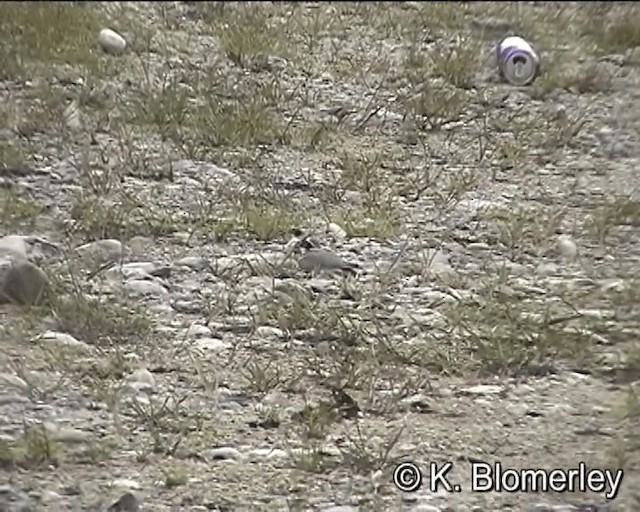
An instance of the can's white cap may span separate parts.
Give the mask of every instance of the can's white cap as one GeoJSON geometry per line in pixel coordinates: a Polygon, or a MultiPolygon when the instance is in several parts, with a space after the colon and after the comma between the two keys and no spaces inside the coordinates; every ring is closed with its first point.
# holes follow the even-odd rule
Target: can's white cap
{"type": "Polygon", "coordinates": [[[501,41],[499,46],[499,50],[509,47],[515,47],[532,55],[534,59],[537,59],[537,55],[531,46],[527,41],[522,38],[518,36],[510,36],[501,41]]]}

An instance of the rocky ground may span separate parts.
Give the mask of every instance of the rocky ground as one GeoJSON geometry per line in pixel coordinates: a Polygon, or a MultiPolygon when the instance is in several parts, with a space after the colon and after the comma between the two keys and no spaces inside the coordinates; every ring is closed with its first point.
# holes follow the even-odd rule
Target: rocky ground
{"type": "Polygon", "coordinates": [[[237,510],[400,511],[635,511],[640,505],[639,299],[640,221],[638,110],[640,8],[631,3],[339,3],[97,2],[0,3],[0,391],[0,511],[124,510],[175,511],[237,510]],[[618,497],[609,501],[604,493],[473,492],[469,468],[477,462],[500,463],[506,468],[619,468],[626,471],[618,497]],[[505,33],[525,35],[540,53],[543,72],[532,86],[517,88],[500,82],[491,50],[505,33]],[[292,239],[299,229],[358,268],[356,275],[304,271],[292,239]],[[420,490],[404,494],[392,483],[395,466],[410,460],[426,473],[420,490]],[[429,488],[428,464],[449,462],[460,492],[429,488]],[[97,34],[107,26],[125,37],[126,49],[101,48],[97,34]]]}

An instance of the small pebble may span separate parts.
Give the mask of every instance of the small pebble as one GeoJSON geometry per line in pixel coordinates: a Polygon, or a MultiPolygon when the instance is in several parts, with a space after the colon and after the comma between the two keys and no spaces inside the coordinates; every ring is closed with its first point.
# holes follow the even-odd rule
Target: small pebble
{"type": "Polygon", "coordinates": [[[150,296],[164,296],[168,294],[168,290],[158,283],[157,282],[137,279],[125,283],[124,288],[128,295],[133,297],[150,296]]]}
{"type": "Polygon", "coordinates": [[[464,394],[471,395],[491,395],[503,393],[504,389],[502,386],[494,385],[476,385],[459,390],[464,394]]]}
{"type": "Polygon", "coordinates": [[[23,236],[15,235],[8,235],[0,238],[0,255],[8,255],[20,259],[26,259],[28,250],[23,236]]]}
{"type": "Polygon", "coordinates": [[[341,241],[345,239],[347,235],[346,231],[340,226],[338,224],[334,223],[329,223],[328,228],[327,228],[329,232],[337,241],[341,241]]]}
{"type": "Polygon", "coordinates": [[[141,490],[141,484],[135,480],[123,478],[121,479],[117,479],[111,482],[111,486],[115,488],[121,489],[125,489],[130,491],[133,490],[141,490]]]}
{"type": "Polygon", "coordinates": [[[185,336],[190,339],[206,337],[211,337],[212,333],[210,328],[204,325],[198,324],[192,324],[187,330],[185,336]]]}
{"type": "Polygon", "coordinates": [[[151,387],[155,387],[156,383],[155,384],[155,379],[152,373],[145,368],[139,368],[130,375],[128,380],[131,382],[143,383],[151,387]]]}
{"type": "Polygon", "coordinates": [[[559,235],[557,242],[557,248],[560,255],[566,259],[573,260],[577,255],[577,247],[575,243],[571,238],[566,235],[559,235]]]}
{"type": "Polygon", "coordinates": [[[200,455],[207,461],[220,460],[237,460],[242,458],[241,453],[236,449],[232,447],[220,447],[203,450],[200,455]]]}
{"type": "Polygon", "coordinates": [[[198,349],[206,351],[218,351],[223,350],[230,347],[230,344],[219,338],[206,337],[202,337],[197,339],[195,345],[198,349]]]}
{"type": "Polygon", "coordinates": [[[78,340],[72,336],[66,333],[52,331],[48,331],[38,337],[34,340],[58,345],[60,347],[66,347],[80,349],[78,350],[90,351],[91,347],[87,343],[78,340]]]}
{"type": "Polygon", "coordinates": [[[84,257],[88,257],[98,264],[109,262],[117,262],[121,260],[124,255],[126,249],[119,240],[111,239],[101,239],[80,246],[76,248],[76,252],[84,257]]]}

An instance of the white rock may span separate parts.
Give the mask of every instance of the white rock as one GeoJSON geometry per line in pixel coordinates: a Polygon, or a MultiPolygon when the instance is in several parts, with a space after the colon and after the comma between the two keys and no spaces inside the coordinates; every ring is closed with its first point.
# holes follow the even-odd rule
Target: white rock
{"type": "Polygon", "coordinates": [[[558,267],[555,263],[549,262],[547,263],[541,263],[536,269],[536,274],[543,276],[550,276],[558,274],[558,267]]]}
{"type": "Polygon", "coordinates": [[[568,119],[567,111],[566,106],[562,105],[558,105],[554,110],[552,119],[555,120],[560,121],[564,121],[568,119]]]}
{"type": "Polygon", "coordinates": [[[48,504],[58,501],[62,499],[62,496],[54,491],[50,490],[44,490],[40,497],[40,501],[43,503],[48,504]]]}
{"type": "Polygon", "coordinates": [[[18,235],[8,235],[0,238],[0,255],[7,255],[18,258],[27,258],[27,246],[25,242],[25,237],[18,235]]]}
{"type": "Polygon", "coordinates": [[[501,386],[495,385],[478,385],[466,388],[460,390],[462,393],[472,395],[493,395],[502,393],[505,389],[501,386]]]}
{"type": "Polygon", "coordinates": [[[87,256],[101,263],[109,261],[119,261],[124,256],[126,249],[120,241],[113,239],[101,239],[80,246],[75,249],[77,253],[83,256],[87,256]]]}
{"type": "Polygon", "coordinates": [[[177,261],[176,265],[187,267],[194,270],[200,270],[206,268],[208,261],[204,258],[196,256],[187,256],[177,261]]]}
{"type": "Polygon", "coordinates": [[[131,373],[128,379],[129,381],[134,382],[143,383],[155,388],[155,379],[152,373],[145,368],[139,368],[131,373]]]}
{"type": "Polygon", "coordinates": [[[175,315],[175,311],[170,305],[166,304],[154,304],[150,305],[148,309],[149,313],[169,319],[173,318],[175,315]]]}
{"type": "Polygon", "coordinates": [[[192,238],[192,233],[188,232],[174,232],[171,236],[171,240],[179,244],[186,245],[192,238]]]}
{"type": "Polygon", "coordinates": [[[129,263],[125,263],[120,267],[116,267],[109,271],[116,271],[122,269],[123,274],[127,275],[127,271],[132,273],[139,272],[149,275],[152,275],[153,273],[159,266],[157,263],[151,262],[133,262],[129,263]]]}
{"type": "Polygon", "coordinates": [[[157,393],[157,389],[149,384],[144,382],[130,381],[122,388],[122,396],[124,401],[129,404],[134,403],[145,406],[150,405],[151,401],[150,396],[157,393]]]}
{"type": "Polygon", "coordinates": [[[130,479],[121,479],[117,479],[111,482],[111,487],[126,490],[139,490],[142,488],[140,483],[134,480],[130,479]]]}
{"type": "Polygon", "coordinates": [[[596,333],[591,333],[590,338],[591,336],[591,340],[597,344],[602,345],[610,345],[612,344],[610,340],[596,333]]]}
{"type": "Polygon", "coordinates": [[[319,293],[329,293],[333,291],[335,292],[339,289],[334,280],[328,279],[318,278],[308,279],[308,283],[311,289],[319,293]]]}
{"type": "Polygon", "coordinates": [[[571,238],[566,235],[560,235],[557,240],[557,250],[564,258],[569,259],[574,259],[577,255],[577,247],[575,243],[571,238]]]}
{"type": "Polygon", "coordinates": [[[192,324],[186,331],[185,336],[190,339],[198,338],[203,337],[211,337],[212,333],[210,328],[204,325],[198,324],[192,324]]]}
{"type": "Polygon", "coordinates": [[[119,34],[111,29],[106,28],[101,30],[99,36],[99,42],[104,51],[108,53],[115,54],[119,54],[123,53],[126,47],[126,42],[124,38],[119,34]]]}
{"type": "Polygon", "coordinates": [[[48,331],[35,339],[35,341],[41,341],[58,344],[60,346],[76,348],[81,350],[90,351],[91,347],[86,343],[78,340],[72,336],[66,333],[52,331],[48,331]]]}
{"type": "Polygon", "coordinates": [[[448,257],[443,252],[436,250],[427,250],[422,253],[421,262],[423,266],[422,273],[424,274],[437,276],[441,278],[450,276],[455,273],[449,262],[448,257]]]}
{"type": "Polygon", "coordinates": [[[225,349],[230,347],[229,343],[222,340],[223,339],[208,337],[199,338],[195,344],[196,347],[202,350],[209,351],[217,351],[225,349]]]}
{"type": "Polygon", "coordinates": [[[340,226],[338,224],[334,223],[329,223],[328,228],[327,226],[328,231],[336,240],[341,241],[345,239],[347,235],[346,231],[340,226]]]}
{"type": "Polygon", "coordinates": [[[242,455],[240,451],[232,447],[221,447],[206,449],[201,452],[201,456],[207,461],[218,460],[237,460],[242,459],[242,455]]]}
{"type": "Polygon", "coordinates": [[[429,268],[433,268],[439,266],[450,266],[449,260],[447,256],[442,252],[438,250],[427,250],[422,252],[422,260],[429,268]]]}
{"type": "Polygon", "coordinates": [[[269,326],[260,326],[256,328],[255,335],[256,337],[266,339],[273,340],[282,339],[286,336],[283,330],[275,327],[269,326]]]}
{"type": "Polygon", "coordinates": [[[151,280],[152,276],[140,268],[131,268],[121,267],[117,265],[105,271],[105,275],[112,281],[117,282],[123,279],[132,280],[151,280]]]}

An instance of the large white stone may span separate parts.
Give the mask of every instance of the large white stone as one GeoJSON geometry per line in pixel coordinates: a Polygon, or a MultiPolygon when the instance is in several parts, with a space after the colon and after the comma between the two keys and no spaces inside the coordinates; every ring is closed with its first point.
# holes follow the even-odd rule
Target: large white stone
{"type": "Polygon", "coordinates": [[[105,28],[100,31],[99,38],[99,42],[104,51],[108,53],[115,54],[119,54],[123,53],[126,47],[126,40],[119,34],[111,29],[105,28]]]}

